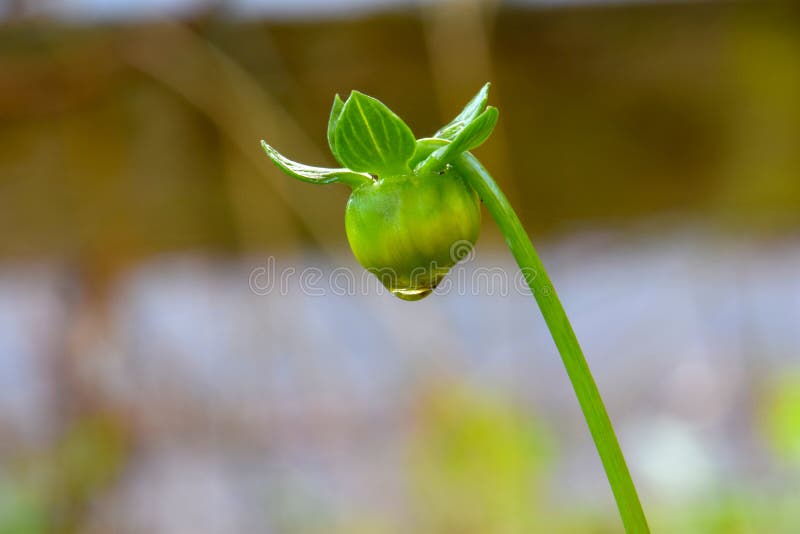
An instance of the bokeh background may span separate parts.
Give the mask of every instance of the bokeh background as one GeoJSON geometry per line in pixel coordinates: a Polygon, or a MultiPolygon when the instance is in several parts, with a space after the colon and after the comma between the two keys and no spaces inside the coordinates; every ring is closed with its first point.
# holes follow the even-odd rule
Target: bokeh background
{"type": "MultiPolygon", "coordinates": [[[[476,152],[506,190],[548,265],[607,402],[655,533],[800,533],[800,7],[796,2],[427,1],[333,0],[5,0],[0,5],[0,533],[621,533],[613,499],[565,374],[532,297],[490,281],[411,304],[373,290],[342,296],[325,276],[305,292],[297,275],[309,266],[329,275],[342,266],[361,273],[347,246],[343,222],[346,187],[299,184],[276,172],[258,147],[262,137],[298,161],[331,165],[324,134],[332,96],[355,88],[384,100],[422,137],[436,131],[488,79],[502,118],[493,137],[476,152]],[[253,273],[295,273],[269,291],[253,290],[253,273]]],[[[477,250],[459,273],[518,272],[487,214],[477,250]]]]}

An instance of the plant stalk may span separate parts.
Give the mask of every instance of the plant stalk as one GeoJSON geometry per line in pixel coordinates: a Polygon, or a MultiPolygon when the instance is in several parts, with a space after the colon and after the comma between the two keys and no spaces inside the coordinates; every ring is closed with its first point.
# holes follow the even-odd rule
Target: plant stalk
{"type": "Polygon", "coordinates": [[[609,417],[591,372],[566,313],[554,289],[544,266],[519,219],[506,197],[488,172],[475,157],[468,153],[464,153],[452,163],[478,194],[497,223],[535,298],[561,357],[594,441],[615,498],[627,534],[648,534],[649,528],[639,498],[609,417]]]}

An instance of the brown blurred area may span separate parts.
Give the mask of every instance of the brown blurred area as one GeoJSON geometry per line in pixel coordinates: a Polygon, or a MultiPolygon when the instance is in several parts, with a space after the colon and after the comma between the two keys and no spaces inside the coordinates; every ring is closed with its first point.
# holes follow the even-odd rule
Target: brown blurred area
{"type": "MultiPolygon", "coordinates": [[[[38,3],[17,0],[0,15],[0,171],[0,376],[0,533],[71,532],[123,533],[334,532],[618,532],[615,510],[561,365],[529,296],[437,295],[411,308],[382,296],[313,297],[296,289],[266,296],[253,293],[251,274],[271,257],[284,269],[356,267],[347,247],[342,216],[348,192],[340,186],[316,187],[290,180],[271,165],[258,146],[262,138],[297,161],[334,166],[324,135],[333,94],[357,89],[383,100],[422,138],[450,119],[485,81],[492,81],[491,103],[501,111],[498,129],[476,153],[506,191],[535,243],[540,243],[608,402],[656,532],[791,533],[800,527],[793,501],[800,487],[800,374],[800,6],[797,2],[681,2],[581,5],[507,3],[454,0],[328,17],[235,17],[216,4],[181,17],[134,20],[69,20],[30,12],[38,3]]],[[[487,214],[477,264],[515,271],[487,214]]]]}
{"type": "Polygon", "coordinates": [[[486,5],[474,12],[457,5],[331,21],[234,21],[205,16],[192,21],[84,26],[19,22],[2,28],[0,92],[3,239],[0,245],[4,257],[111,256],[123,263],[160,251],[199,247],[222,251],[263,250],[311,240],[342,243],[341,204],[330,199],[338,193],[286,182],[262,157],[257,141],[263,137],[299,160],[332,164],[323,133],[333,93],[357,89],[380,97],[408,121],[419,137],[433,132],[487,79],[494,83],[492,100],[502,111],[501,133],[479,153],[511,192],[527,226],[534,231],[562,230],[599,221],[611,224],[664,213],[707,217],[731,230],[792,230],[798,223],[800,156],[796,149],[799,129],[798,12],[795,3],[691,4],[537,10],[486,5]]]}

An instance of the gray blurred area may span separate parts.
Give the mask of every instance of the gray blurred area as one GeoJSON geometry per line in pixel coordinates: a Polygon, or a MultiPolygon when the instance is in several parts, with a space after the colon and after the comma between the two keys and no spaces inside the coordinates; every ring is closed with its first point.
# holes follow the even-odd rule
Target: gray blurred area
{"type": "Polygon", "coordinates": [[[141,3],[142,13],[110,17],[75,5],[17,1],[4,5],[0,34],[0,533],[523,533],[620,532],[613,499],[560,360],[532,298],[520,287],[517,268],[487,213],[475,254],[449,274],[450,285],[416,304],[394,299],[363,274],[348,248],[342,222],[347,189],[295,183],[273,168],[258,147],[262,137],[296,160],[333,165],[324,138],[332,95],[357,89],[382,99],[422,137],[446,122],[487,79],[493,82],[491,102],[502,111],[498,130],[476,153],[505,189],[546,262],[607,403],[655,533],[795,533],[800,520],[800,199],[800,10],[794,2],[513,3],[455,1],[365,5],[333,14],[316,8],[281,16],[258,3],[141,3]]]}

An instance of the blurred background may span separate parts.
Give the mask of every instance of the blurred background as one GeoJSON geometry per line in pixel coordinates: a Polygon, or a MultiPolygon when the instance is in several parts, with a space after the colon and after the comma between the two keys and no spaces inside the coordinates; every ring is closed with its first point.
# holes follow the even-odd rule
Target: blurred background
{"type": "MultiPolygon", "coordinates": [[[[361,276],[344,237],[345,186],[311,187],[280,175],[258,147],[262,138],[300,162],[333,165],[324,137],[331,97],[357,89],[378,97],[405,119],[420,138],[451,118],[487,79],[493,82],[491,101],[502,113],[495,135],[476,152],[508,194],[547,264],[596,375],[655,533],[800,533],[800,56],[800,5],[795,2],[670,2],[409,0],[5,0],[0,3],[0,533],[609,533],[622,531],[608,485],[568,381],[532,297],[491,281],[408,304],[380,291],[333,291],[332,276],[342,266],[361,276]],[[321,275],[310,292],[297,277],[310,268],[321,275]]],[[[452,276],[518,272],[493,223],[487,214],[475,255],[452,276]]]]}

